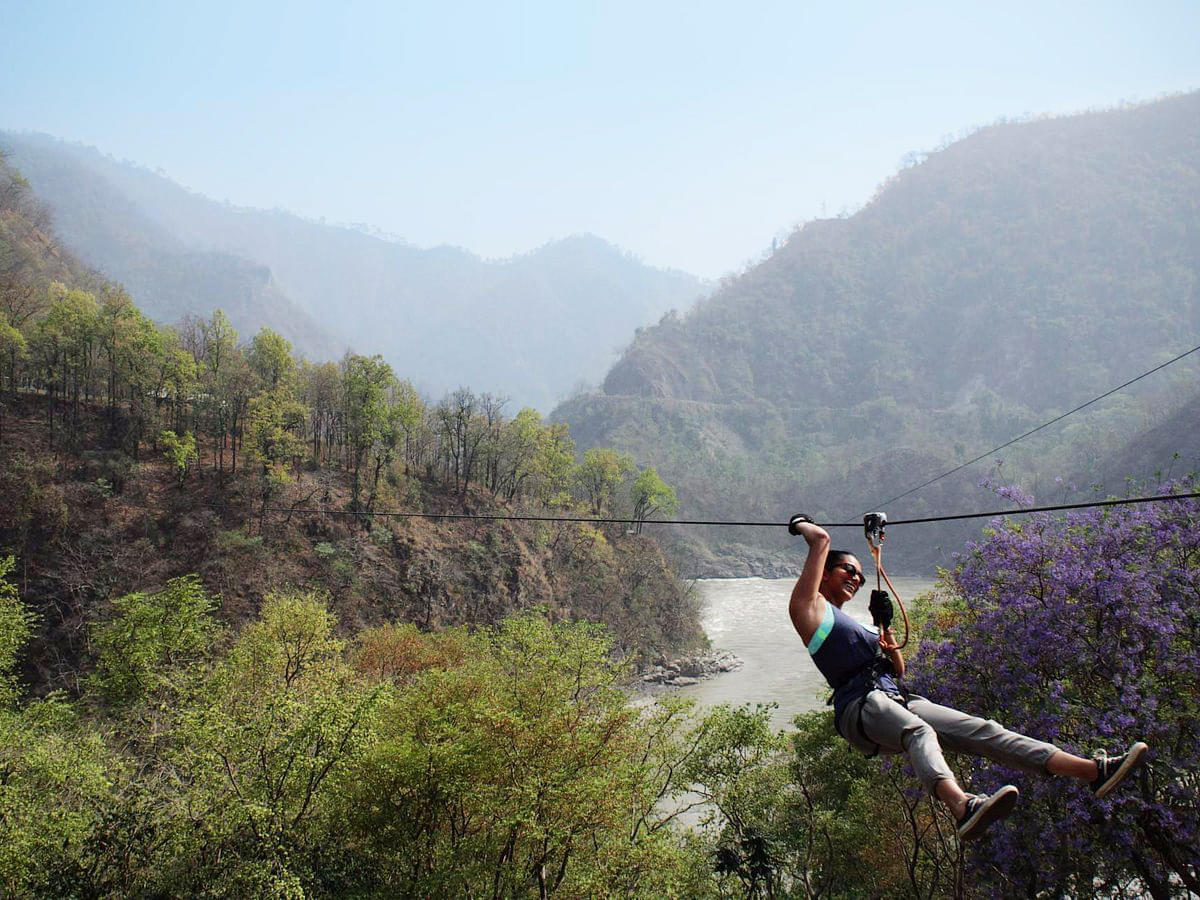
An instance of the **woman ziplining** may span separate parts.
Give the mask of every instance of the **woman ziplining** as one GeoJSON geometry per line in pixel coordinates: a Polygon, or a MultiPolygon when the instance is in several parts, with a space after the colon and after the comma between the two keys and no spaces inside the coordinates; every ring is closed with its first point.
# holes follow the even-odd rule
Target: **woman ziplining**
{"type": "MultiPolygon", "coordinates": [[[[890,626],[892,605],[886,594],[878,591],[872,599],[872,612],[881,623],[878,634],[857,622],[841,609],[866,581],[859,560],[849,551],[832,550],[828,533],[806,516],[796,515],[788,525],[789,531],[807,541],[807,559],[789,600],[789,616],[818,669],[832,688],[836,730],[846,741],[869,756],[884,753],[905,755],[925,789],[949,808],[957,823],[960,840],[976,839],[993,822],[1011,813],[1020,793],[1014,785],[1006,785],[989,795],[968,795],[958,783],[944,759],[943,748],[985,758],[1030,772],[1071,777],[1090,784],[1098,798],[1107,795],[1142,761],[1149,747],[1143,742],[1134,743],[1125,753],[1110,757],[1102,750],[1092,760],[1076,756],[1049,744],[1004,728],[1001,724],[936,704],[901,687],[906,663],[890,626]]],[[[878,543],[882,538],[882,517],[868,517],[867,534],[877,566],[881,569],[878,543]]]]}

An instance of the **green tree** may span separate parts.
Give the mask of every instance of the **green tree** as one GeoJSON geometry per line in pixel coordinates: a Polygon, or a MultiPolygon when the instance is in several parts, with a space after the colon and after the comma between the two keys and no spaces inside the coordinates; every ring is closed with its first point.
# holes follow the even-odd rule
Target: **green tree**
{"type": "MultiPolygon", "coordinates": [[[[18,366],[25,358],[29,344],[22,332],[11,324],[4,313],[0,310],[0,395],[2,397],[6,382],[9,395],[15,399],[17,392],[17,384],[18,366]]],[[[3,414],[4,410],[3,401],[0,399],[0,437],[2,437],[3,414]]]]}
{"type": "Polygon", "coordinates": [[[136,459],[140,443],[149,423],[148,401],[154,389],[164,351],[162,334],[156,326],[140,312],[123,290],[107,290],[104,296],[100,316],[100,346],[106,362],[107,401],[111,435],[122,442],[128,455],[136,459]],[[120,400],[126,401],[125,419],[117,413],[120,400]]]}
{"type": "Polygon", "coordinates": [[[362,892],[384,891],[404,896],[671,896],[695,860],[686,858],[653,811],[662,791],[661,769],[648,763],[672,729],[646,720],[626,701],[624,667],[612,660],[611,644],[600,628],[584,624],[551,625],[536,614],[509,619],[495,633],[476,635],[466,656],[433,645],[428,653],[406,646],[386,667],[404,678],[404,689],[390,698],[380,719],[378,741],[345,775],[343,804],[336,815],[363,854],[358,869],[362,892]]]}
{"type": "Polygon", "coordinates": [[[498,450],[496,491],[511,501],[522,488],[527,480],[534,474],[539,447],[544,438],[544,431],[540,414],[532,408],[523,408],[503,429],[498,450]]]}
{"type": "Polygon", "coordinates": [[[636,522],[636,529],[640,534],[644,522],[657,513],[669,516],[678,509],[678,500],[675,490],[661,479],[653,467],[648,467],[639,474],[632,485],[633,517],[636,522]]]}
{"type": "Polygon", "coordinates": [[[18,654],[29,639],[35,618],[20,600],[15,586],[7,579],[15,566],[15,558],[10,555],[0,559],[0,705],[12,703],[16,697],[14,670],[18,654]]]}
{"type": "Polygon", "coordinates": [[[247,452],[256,470],[261,504],[260,513],[260,533],[263,529],[268,502],[293,480],[292,469],[305,450],[301,432],[306,414],[305,407],[280,391],[272,391],[257,396],[251,401],[246,432],[247,452]]]}
{"type": "Polygon", "coordinates": [[[389,403],[394,408],[395,424],[402,438],[404,466],[405,474],[409,474],[413,468],[421,464],[420,436],[425,427],[426,407],[415,387],[408,380],[402,380],[394,384],[389,403]]]}
{"type": "Polygon", "coordinates": [[[251,368],[254,372],[262,388],[269,391],[277,391],[290,386],[295,376],[296,369],[290,342],[268,328],[263,328],[253,337],[247,357],[251,368]]]}
{"type": "Polygon", "coordinates": [[[76,853],[88,839],[109,804],[110,762],[98,734],[79,728],[72,707],[56,695],[19,706],[13,671],[17,656],[30,635],[33,617],[22,605],[14,586],[7,580],[15,562],[11,556],[0,560],[0,896],[50,896],[62,893],[58,875],[69,868],[76,853]]]}
{"type": "Polygon", "coordinates": [[[75,886],[64,875],[73,871],[78,851],[93,837],[111,803],[111,780],[116,768],[99,734],[81,725],[72,707],[58,695],[20,707],[0,708],[0,771],[4,775],[0,795],[0,894],[7,897],[64,896],[75,886]]]}
{"type": "Polygon", "coordinates": [[[164,430],[158,438],[165,457],[175,471],[180,490],[185,486],[188,473],[193,463],[197,461],[198,454],[195,436],[189,431],[179,436],[172,430],[164,430]]]}
{"type": "Polygon", "coordinates": [[[224,472],[224,454],[234,419],[231,384],[236,380],[233,373],[237,360],[237,333],[222,310],[214,310],[211,320],[198,322],[200,362],[201,366],[201,381],[206,427],[213,441],[214,467],[220,472],[224,472]]]}
{"type": "Polygon", "coordinates": [[[443,478],[457,493],[464,494],[475,473],[480,447],[487,433],[480,417],[481,398],[468,389],[460,388],[445,397],[436,408],[443,464],[443,478]]]}
{"type": "Polygon", "coordinates": [[[80,404],[90,393],[97,351],[100,307],[94,295],[86,291],[72,289],[57,283],[51,287],[52,300],[46,313],[35,325],[33,339],[33,347],[41,379],[48,393],[47,414],[53,440],[55,405],[61,401],[70,401],[69,436],[73,441],[79,438],[80,404]]]}
{"type": "Polygon", "coordinates": [[[634,470],[633,460],[629,455],[609,448],[594,448],[586,451],[583,460],[575,470],[575,477],[593,516],[600,517],[610,511],[619,487],[634,470]]]}
{"type": "Polygon", "coordinates": [[[256,378],[244,354],[239,347],[231,357],[231,363],[221,384],[223,401],[228,409],[228,423],[231,451],[231,471],[236,472],[238,453],[244,441],[246,423],[251,403],[257,392],[256,378]]]}
{"type": "Polygon", "coordinates": [[[152,391],[157,407],[166,404],[168,408],[168,418],[163,423],[177,433],[188,430],[194,419],[189,413],[197,389],[199,370],[193,356],[182,347],[179,332],[170,328],[160,329],[162,353],[157,361],[157,367],[153,375],[153,386],[152,391]]]}
{"type": "Polygon", "coordinates": [[[303,896],[306,889],[338,877],[338,849],[345,841],[343,824],[328,817],[334,786],[351,759],[363,752],[376,722],[376,707],[387,686],[364,684],[343,659],[343,643],[334,636],[334,619],[320,595],[291,591],[268,595],[258,620],[247,625],[228,654],[211,671],[173,733],[170,765],[183,781],[183,805],[195,812],[176,824],[160,852],[160,861],[149,893],[202,891],[211,896],[303,896]],[[317,871],[322,862],[330,871],[317,871]]]}
{"type": "Polygon", "coordinates": [[[352,508],[359,509],[362,490],[362,471],[368,455],[379,440],[388,424],[388,393],[396,380],[389,365],[380,356],[366,357],[348,354],[342,364],[342,418],[348,467],[352,476],[352,508]]]}
{"type": "Polygon", "coordinates": [[[679,759],[677,779],[702,801],[699,830],[709,844],[720,894],[753,897],[915,897],[960,896],[962,871],[953,822],[907,782],[899,764],[870,759],[850,749],[835,733],[828,712],[814,712],[796,718],[796,733],[772,732],[768,707],[720,707],[709,712],[682,743],[691,749],[679,759]]]}
{"type": "Polygon", "coordinates": [[[339,429],[341,410],[341,378],[337,364],[331,362],[315,365],[306,361],[301,364],[299,375],[301,399],[308,409],[308,438],[311,442],[313,463],[319,465],[325,461],[339,440],[339,429]]]}
{"type": "Polygon", "coordinates": [[[178,669],[198,660],[207,651],[215,633],[215,626],[211,615],[214,604],[204,589],[198,576],[190,575],[170,580],[163,590],[153,593],[134,592],[113,600],[114,615],[94,628],[93,641],[98,653],[97,685],[106,696],[117,702],[127,702],[154,691],[178,669]]]}
{"type": "Polygon", "coordinates": [[[569,506],[572,477],[575,467],[575,446],[566,423],[548,424],[540,437],[533,469],[535,485],[535,496],[543,503],[549,506],[569,506]]]}

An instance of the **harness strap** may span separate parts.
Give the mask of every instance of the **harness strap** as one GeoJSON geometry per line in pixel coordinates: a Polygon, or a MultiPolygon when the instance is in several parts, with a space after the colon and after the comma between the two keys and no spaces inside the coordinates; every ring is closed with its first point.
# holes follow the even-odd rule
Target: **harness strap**
{"type": "Polygon", "coordinates": [[[835,684],[830,684],[835,693],[844,687],[865,676],[874,676],[880,673],[878,667],[882,664],[890,667],[890,663],[883,655],[878,655],[865,663],[835,684]]]}
{"type": "MultiPolygon", "coordinates": [[[[874,748],[871,753],[866,754],[866,758],[872,758],[880,753],[881,745],[871,740],[866,734],[863,723],[866,695],[857,701],[857,710],[853,727],[857,730],[858,734],[864,742],[869,744],[874,748]]],[[[848,735],[841,731],[840,716],[835,716],[834,723],[836,732],[849,743],[853,744],[848,735]]]]}
{"type": "Polygon", "coordinates": [[[866,704],[865,696],[858,706],[858,710],[856,726],[860,735],[867,741],[873,745],[874,749],[870,754],[867,754],[867,758],[872,758],[880,753],[881,745],[873,741],[866,735],[863,723],[864,712],[866,704]]]}

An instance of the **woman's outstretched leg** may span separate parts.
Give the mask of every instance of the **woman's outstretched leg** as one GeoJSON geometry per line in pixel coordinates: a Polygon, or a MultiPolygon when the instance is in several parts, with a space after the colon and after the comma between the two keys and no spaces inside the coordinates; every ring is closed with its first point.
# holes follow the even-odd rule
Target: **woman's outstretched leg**
{"type": "Polygon", "coordinates": [[[994,720],[980,718],[933,702],[918,695],[910,695],[907,702],[909,711],[932,727],[946,750],[987,758],[1010,767],[1041,774],[1048,772],[1050,760],[1059,755],[1069,758],[1065,765],[1075,765],[1069,760],[1078,760],[1053,745],[1007,729],[994,720]]]}
{"type": "Polygon", "coordinates": [[[1095,759],[1087,759],[1070,753],[1050,744],[1005,728],[993,720],[984,720],[913,694],[907,704],[910,711],[933,727],[942,745],[947,749],[983,757],[1027,771],[1070,777],[1091,784],[1098,797],[1103,797],[1120,783],[1142,760],[1148,748],[1144,742],[1137,742],[1125,753],[1112,757],[1102,753],[1095,759]]]}

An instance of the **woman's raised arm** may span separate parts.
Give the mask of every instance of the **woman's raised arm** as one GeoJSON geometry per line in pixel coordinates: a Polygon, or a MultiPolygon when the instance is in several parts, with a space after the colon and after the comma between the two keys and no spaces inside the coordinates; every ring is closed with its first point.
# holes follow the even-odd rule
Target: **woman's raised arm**
{"type": "Polygon", "coordinates": [[[792,592],[789,604],[789,614],[793,625],[806,646],[819,626],[824,614],[824,606],[819,590],[831,542],[828,533],[812,521],[799,521],[794,517],[788,528],[792,533],[803,537],[808,546],[808,554],[801,574],[792,592]]]}

